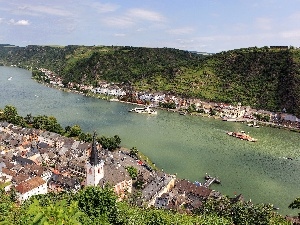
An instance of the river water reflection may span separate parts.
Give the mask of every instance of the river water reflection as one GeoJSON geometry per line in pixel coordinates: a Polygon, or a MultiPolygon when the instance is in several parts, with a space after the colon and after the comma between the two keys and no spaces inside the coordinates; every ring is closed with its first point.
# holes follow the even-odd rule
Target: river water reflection
{"type": "Polygon", "coordinates": [[[84,131],[89,132],[96,130],[99,135],[112,136],[116,134],[122,138],[122,145],[129,148],[135,146],[167,173],[177,173],[178,177],[203,182],[205,173],[219,177],[222,183],[221,185],[213,185],[212,188],[232,197],[236,194],[242,193],[247,200],[251,199],[255,203],[272,203],[280,208],[279,212],[284,215],[289,214],[296,215],[297,211],[290,211],[287,207],[296,197],[300,197],[300,150],[299,146],[300,134],[283,130],[264,127],[258,129],[248,127],[243,123],[225,122],[208,118],[186,116],[159,110],[157,115],[142,115],[127,112],[134,107],[129,104],[109,102],[71,93],[64,92],[49,88],[37,83],[31,79],[31,72],[22,69],[6,67],[0,67],[0,109],[9,104],[16,106],[20,115],[24,116],[29,113],[33,115],[54,115],[63,126],[79,124],[84,131]],[[242,131],[249,132],[251,136],[258,139],[257,143],[246,142],[226,135],[226,131],[242,131]],[[290,156],[294,160],[286,160],[290,156]]]}

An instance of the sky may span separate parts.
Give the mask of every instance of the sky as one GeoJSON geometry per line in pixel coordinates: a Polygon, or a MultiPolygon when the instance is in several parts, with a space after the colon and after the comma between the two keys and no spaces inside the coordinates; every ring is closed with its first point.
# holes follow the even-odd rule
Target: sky
{"type": "Polygon", "coordinates": [[[277,45],[300,47],[300,0],[0,0],[0,43],[20,46],[35,45],[90,45],[152,47],[166,47],[192,51],[215,53],[228,50],[255,46],[259,47],[277,45]]]}

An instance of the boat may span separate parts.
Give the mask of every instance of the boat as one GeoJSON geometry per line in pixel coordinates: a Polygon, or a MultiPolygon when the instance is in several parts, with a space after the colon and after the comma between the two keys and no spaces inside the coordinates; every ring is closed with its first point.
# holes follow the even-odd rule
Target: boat
{"type": "Polygon", "coordinates": [[[112,102],[119,102],[119,99],[115,98],[111,98],[107,101],[112,102]]]}
{"type": "Polygon", "coordinates": [[[224,121],[232,122],[236,122],[238,120],[236,118],[232,118],[224,116],[222,119],[224,121]]]}
{"type": "Polygon", "coordinates": [[[9,81],[12,80],[12,77],[9,77],[8,79],[9,81]]]}
{"type": "Polygon", "coordinates": [[[260,126],[256,124],[256,122],[252,123],[247,124],[247,126],[257,128],[261,127],[260,126]]]}
{"type": "Polygon", "coordinates": [[[186,115],[188,113],[185,111],[180,111],[179,114],[182,115],[186,115]]]}
{"type": "Polygon", "coordinates": [[[231,136],[238,138],[242,140],[246,140],[252,142],[256,142],[257,140],[258,139],[253,138],[247,134],[243,131],[239,132],[227,132],[228,135],[231,136]]]}
{"type": "Polygon", "coordinates": [[[131,112],[146,114],[150,114],[155,115],[157,114],[157,111],[149,107],[138,107],[134,108],[128,111],[131,112]]]}

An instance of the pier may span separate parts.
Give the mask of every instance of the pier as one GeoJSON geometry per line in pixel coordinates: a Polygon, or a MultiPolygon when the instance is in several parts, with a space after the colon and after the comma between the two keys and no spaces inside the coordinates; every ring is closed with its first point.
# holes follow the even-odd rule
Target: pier
{"type": "Polygon", "coordinates": [[[217,178],[213,177],[209,176],[211,175],[206,175],[205,178],[206,181],[203,185],[204,187],[209,188],[209,186],[213,183],[221,184],[219,183],[221,183],[220,180],[218,180],[217,178]]]}

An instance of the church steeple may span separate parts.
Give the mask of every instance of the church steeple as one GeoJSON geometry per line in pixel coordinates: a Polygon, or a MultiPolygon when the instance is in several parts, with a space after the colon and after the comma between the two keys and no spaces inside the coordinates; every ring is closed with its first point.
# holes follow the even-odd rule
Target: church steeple
{"type": "Polygon", "coordinates": [[[89,160],[91,165],[94,166],[99,164],[98,153],[98,152],[96,144],[96,132],[94,132],[93,139],[92,148],[90,158],[89,160]]]}
{"type": "Polygon", "coordinates": [[[86,163],[86,186],[97,186],[99,182],[104,176],[104,161],[99,160],[98,156],[98,152],[96,142],[96,132],[94,132],[93,139],[91,154],[89,158],[86,163]]]}

